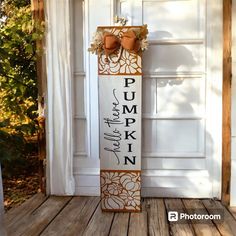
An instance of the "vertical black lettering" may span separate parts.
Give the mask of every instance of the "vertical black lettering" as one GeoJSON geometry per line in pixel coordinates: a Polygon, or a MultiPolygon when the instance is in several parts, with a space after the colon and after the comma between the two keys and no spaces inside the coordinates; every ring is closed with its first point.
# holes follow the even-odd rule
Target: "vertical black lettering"
{"type": "Polygon", "coordinates": [[[125,118],[125,127],[130,127],[130,123],[131,124],[135,123],[136,120],[133,118],[125,118]]]}
{"type": "Polygon", "coordinates": [[[137,105],[133,105],[130,109],[127,105],[123,105],[123,114],[126,114],[126,111],[129,113],[133,112],[133,114],[137,114],[137,105]]]}
{"type": "Polygon", "coordinates": [[[124,78],[125,80],[125,87],[129,87],[129,84],[133,84],[135,81],[135,79],[133,78],[124,78]]]}
{"type": "Polygon", "coordinates": [[[131,98],[128,98],[128,92],[124,92],[124,100],[129,101],[131,101],[135,99],[135,93],[137,92],[132,91],[131,94],[132,94],[131,98]]]}
{"type": "Polygon", "coordinates": [[[137,139],[132,135],[137,132],[135,131],[133,131],[129,133],[129,131],[125,131],[125,139],[128,140],[129,140],[129,136],[130,137],[135,140],[137,139]]]}
{"type": "Polygon", "coordinates": [[[131,158],[127,157],[129,156],[124,156],[125,159],[124,162],[125,165],[128,165],[128,161],[133,165],[135,165],[136,160],[136,156],[132,156],[132,161],[131,158]]]}
{"type": "Polygon", "coordinates": [[[132,143],[128,143],[128,152],[132,152],[132,143]]]}

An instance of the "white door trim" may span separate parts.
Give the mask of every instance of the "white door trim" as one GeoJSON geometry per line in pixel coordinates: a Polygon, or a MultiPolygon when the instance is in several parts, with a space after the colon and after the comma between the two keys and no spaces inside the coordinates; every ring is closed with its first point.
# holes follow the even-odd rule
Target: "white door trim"
{"type": "Polygon", "coordinates": [[[209,95],[207,99],[208,102],[207,107],[208,124],[206,124],[209,128],[208,132],[212,137],[214,141],[212,148],[210,146],[206,147],[207,155],[212,156],[212,160],[213,162],[211,166],[212,186],[212,197],[215,197],[221,199],[221,183],[222,161],[222,94],[223,72],[223,6],[223,0],[217,0],[215,1],[207,1],[207,28],[206,32],[209,33],[206,35],[207,55],[206,65],[208,78],[211,78],[208,85],[211,89],[211,93],[209,95]],[[214,152],[211,150],[215,150],[214,152]]]}

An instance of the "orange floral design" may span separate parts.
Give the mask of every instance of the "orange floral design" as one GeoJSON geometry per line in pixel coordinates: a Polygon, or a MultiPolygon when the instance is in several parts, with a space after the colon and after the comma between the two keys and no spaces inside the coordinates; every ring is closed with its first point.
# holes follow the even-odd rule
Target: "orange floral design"
{"type": "Polygon", "coordinates": [[[126,207],[126,209],[132,210],[136,210],[136,206],[139,205],[140,205],[140,192],[134,191],[127,191],[123,193],[120,196],[121,199],[125,199],[124,200],[126,207]]]}
{"type": "Polygon", "coordinates": [[[119,60],[120,68],[120,73],[131,74],[141,73],[141,57],[136,54],[128,52],[129,51],[123,51],[121,58],[120,62],[119,60]]]}
{"type": "Polygon", "coordinates": [[[128,172],[108,171],[101,171],[101,194],[102,208],[105,210],[121,210],[140,211],[140,203],[141,199],[140,192],[141,187],[140,180],[140,171],[131,172],[133,171],[128,172]]]}

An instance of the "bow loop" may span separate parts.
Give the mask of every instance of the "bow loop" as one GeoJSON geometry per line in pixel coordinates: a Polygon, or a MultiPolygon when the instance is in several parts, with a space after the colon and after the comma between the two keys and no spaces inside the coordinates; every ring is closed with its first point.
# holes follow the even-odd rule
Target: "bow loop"
{"type": "Polygon", "coordinates": [[[106,57],[107,57],[111,54],[115,52],[115,51],[119,49],[120,45],[120,41],[114,34],[108,33],[106,32],[104,35],[103,46],[105,53],[106,57]]]}
{"type": "Polygon", "coordinates": [[[135,32],[132,30],[125,32],[122,37],[121,40],[121,44],[123,48],[129,51],[132,51],[137,53],[139,51],[140,47],[140,43],[136,36],[135,32]]]}

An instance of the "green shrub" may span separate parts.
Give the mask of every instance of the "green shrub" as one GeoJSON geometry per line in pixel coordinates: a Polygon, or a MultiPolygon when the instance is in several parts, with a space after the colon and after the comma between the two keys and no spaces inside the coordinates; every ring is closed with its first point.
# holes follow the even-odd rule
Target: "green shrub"
{"type": "Polygon", "coordinates": [[[37,55],[40,53],[36,48],[36,41],[43,37],[44,25],[33,20],[31,12],[30,1],[16,0],[6,0],[1,2],[0,9],[1,14],[0,17],[0,161],[4,167],[11,165],[12,161],[16,162],[24,159],[28,154],[26,138],[30,136],[36,135],[38,127],[37,124],[37,89],[36,66],[37,55]]]}

